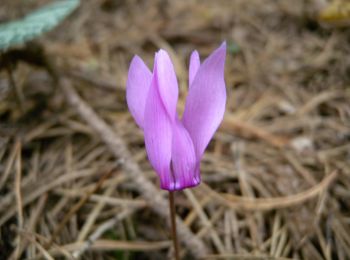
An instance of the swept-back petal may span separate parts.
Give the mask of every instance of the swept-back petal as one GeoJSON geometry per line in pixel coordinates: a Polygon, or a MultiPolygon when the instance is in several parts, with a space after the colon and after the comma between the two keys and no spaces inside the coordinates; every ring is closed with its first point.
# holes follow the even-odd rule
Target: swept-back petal
{"type": "Polygon", "coordinates": [[[127,104],[131,113],[139,127],[143,129],[144,121],[144,113],[146,100],[148,93],[152,77],[152,74],[148,68],[144,63],[140,57],[134,56],[131,62],[129,69],[127,82],[126,89],[126,96],[127,104]]]}
{"type": "Polygon", "coordinates": [[[223,43],[220,47],[211,54],[201,65],[190,87],[183,116],[183,122],[192,139],[195,148],[197,159],[198,161],[202,156],[204,151],[223,118],[226,101],[226,92],[224,78],[224,67],[226,51],[226,43],[223,43]]]}
{"type": "Polygon", "coordinates": [[[189,87],[190,87],[200,66],[200,58],[198,53],[195,49],[195,51],[193,51],[190,58],[189,69],[189,87]]]}
{"type": "Polygon", "coordinates": [[[154,70],[152,80],[145,107],[144,122],[144,134],[146,151],[150,162],[160,179],[161,188],[169,190],[174,188],[174,181],[170,167],[172,143],[172,121],[168,114],[160,96],[156,70],[154,70]]]}
{"type": "Polygon", "coordinates": [[[199,174],[196,173],[196,168],[197,162],[193,143],[189,134],[180,121],[177,119],[173,126],[172,152],[172,167],[175,184],[174,190],[180,190],[198,185],[200,183],[199,174]]]}
{"type": "Polygon", "coordinates": [[[176,76],[172,62],[168,54],[165,50],[161,50],[156,53],[154,70],[158,73],[156,73],[158,83],[159,93],[165,107],[171,119],[171,120],[175,120],[176,116],[176,107],[178,99],[178,85],[176,76]]]}

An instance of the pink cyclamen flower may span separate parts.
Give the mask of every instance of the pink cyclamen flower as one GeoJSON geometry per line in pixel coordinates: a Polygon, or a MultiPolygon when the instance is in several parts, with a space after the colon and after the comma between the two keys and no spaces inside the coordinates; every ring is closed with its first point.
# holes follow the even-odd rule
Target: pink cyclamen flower
{"type": "Polygon", "coordinates": [[[178,83],[172,62],[167,52],[160,49],[155,55],[153,74],[139,57],[135,55],[129,67],[126,93],[127,103],[130,111],[139,127],[144,130],[145,145],[149,160],[151,164],[159,176],[161,188],[169,191],[180,190],[198,185],[200,181],[200,161],[207,146],[223,118],[226,101],[226,91],[224,77],[224,67],[226,52],[226,44],[225,42],[216,50],[201,64],[198,52],[194,51],[191,55],[189,67],[189,90],[182,119],[178,117],[176,110],[178,98],[178,83]]]}

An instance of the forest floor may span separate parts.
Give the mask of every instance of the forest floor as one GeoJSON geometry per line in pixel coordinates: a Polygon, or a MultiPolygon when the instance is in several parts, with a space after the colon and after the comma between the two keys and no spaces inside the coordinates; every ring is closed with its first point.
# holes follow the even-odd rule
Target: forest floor
{"type": "MultiPolygon", "coordinates": [[[[322,0],[275,1],[271,0],[166,1],[154,0],[84,0],[76,11],[55,29],[36,40],[52,63],[54,72],[49,73],[48,68],[21,62],[10,73],[3,69],[0,74],[0,259],[71,259],[165,259],[173,254],[168,222],[167,193],[159,189],[158,180],[147,159],[142,132],[135,124],[125,103],[125,84],[130,60],[136,53],[152,68],[154,53],[160,48],[166,49],[173,59],[180,86],[180,105],[186,98],[188,61],[191,51],[198,50],[203,60],[225,40],[228,46],[225,73],[228,98],[224,120],[207,149],[201,164],[202,185],[176,193],[177,214],[181,221],[179,231],[182,259],[350,259],[350,31],[347,25],[321,21],[318,13],[330,3],[322,0]]],[[[6,1],[0,8],[0,21],[16,18],[49,1],[6,1]]]]}

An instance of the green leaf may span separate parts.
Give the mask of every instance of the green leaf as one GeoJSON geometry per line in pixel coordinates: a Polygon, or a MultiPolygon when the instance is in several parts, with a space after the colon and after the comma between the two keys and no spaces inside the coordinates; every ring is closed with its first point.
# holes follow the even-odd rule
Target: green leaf
{"type": "Polygon", "coordinates": [[[76,8],[79,4],[79,0],[61,0],[47,5],[34,11],[26,16],[22,19],[10,22],[4,24],[0,24],[0,50],[5,50],[12,46],[22,44],[35,38],[41,35],[46,32],[51,30],[57,25],[76,8]]]}

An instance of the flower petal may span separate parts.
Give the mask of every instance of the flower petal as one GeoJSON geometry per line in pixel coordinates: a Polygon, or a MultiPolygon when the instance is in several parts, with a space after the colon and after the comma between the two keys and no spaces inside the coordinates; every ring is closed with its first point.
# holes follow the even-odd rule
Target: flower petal
{"type": "Polygon", "coordinates": [[[148,68],[144,63],[140,57],[134,56],[131,62],[129,69],[127,82],[126,89],[126,98],[129,109],[136,122],[140,128],[143,128],[144,122],[144,113],[146,100],[148,93],[152,77],[152,74],[148,68]]]}
{"type": "Polygon", "coordinates": [[[172,139],[172,122],[168,114],[160,96],[156,70],[154,70],[153,76],[146,102],[144,118],[144,129],[145,145],[148,157],[151,164],[159,176],[162,189],[173,189],[174,185],[174,180],[170,170],[172,139]]]}
{"type": "Polygon", "coordinates": [[[201,65],[190,87],[188,96],[186,102],[183,118],[183,122],[192,139],[195,148],[197,159],[198,161],[203,156],[204,151],[223,118],[226,100],[226,92],[224,78],[224,67],[226,51],[226,43],[223,43],[220,47],[211,54],[201,65]]]}
{"type": "Polygon", "coordinates": [[[193,51],[190,58],[189,71],[189,87],[190,87],[200,66],[200,58],[198,53],[195,49],[195,51],[193,51]]]}
{"type": "Polygon", "coordinates": [[[193,143],[189,134],[182,124],[178,119],[173,126],[172,152],[172,166],[173,174],[175,181],[175,185],[174,190],[180,190],[198,185],[200,182],[199,171],[196,171],[197,162],[193,143]]]}
{"type": "Polygon", "coordinates": [[[176,116],[176,107],[178,99],[178,85],[176,76],[173,65],[169,56],[167,52],[163,50],[161,50],[156,53],[155,64],[154,70],[158,71],[157,72],[157,79],[158,83],[159,93],[167,112],[172,120],[175,120],[176,116]]]}

